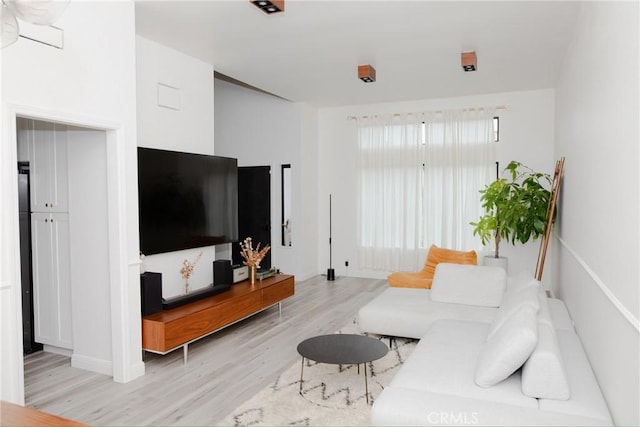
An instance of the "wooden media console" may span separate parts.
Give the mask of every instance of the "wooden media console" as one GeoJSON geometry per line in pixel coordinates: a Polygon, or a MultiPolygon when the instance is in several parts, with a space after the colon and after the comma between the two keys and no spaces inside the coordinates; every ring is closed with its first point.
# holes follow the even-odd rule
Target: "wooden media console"
{"type": "Polygon", "coordinates": [[[249,281],[241,282],[232,286],[228,291],[175,308],[143,317],[142,322],[142,350],[160,354],[166,354],[183,346],[185,365],[187,361],[188,344],[277,304],[281,313],[281,301],[294,294],[295,281],[292,275],[275,274],[277,275],[257,281],[252,286],[249,281]]]}

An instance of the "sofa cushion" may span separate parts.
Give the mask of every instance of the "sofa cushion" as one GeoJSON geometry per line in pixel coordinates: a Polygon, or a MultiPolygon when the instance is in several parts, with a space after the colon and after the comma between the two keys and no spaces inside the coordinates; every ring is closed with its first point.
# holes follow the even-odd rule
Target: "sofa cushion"
{"type": "Polygon", "coordinates": [[[506,285],[506,273],[504,269],[497,267],[462,265],[447,263],[440,263],[436,268],[436,273],[433,281],[431,297],[433,301],[490,307],[499,307],[506,285]]]}
{"type": "Polygon", "coordinates": [[[487,336],[487,340],[491,338],[495,333],[504,323],[508,319],[515,313],[520,310],[527,304],[537,310],[539,307],[539,291],[541,288],[538,281],[530,276],[526,280],[522,275],[520,278],[515,280],[507,287],[491,327],[487,336]]]}
{"type": "Polygon", "coordinates": [[[560,329],[556,329],[557,338],[569,382],[571,386],[571,396],[568,400],[548,399],[539,399],[539,405],[541,410],[592,418],[601,420],[609,425],[613,425],[608,409],[579,338],[574,331],[560,329]]]}
{"type": "Polygon", "coordinates": [[[377,397],[371,409],[371,425],[378,426],[410,426],[443,425],[459,426],[464,425],[495,426],[571,426],[612,425],[611,420],[607,421],[600,418],[590,418],[585,414],[568,414],[541,410],[536,407],[523,407],[499,402],[429,391],[398,387],[386,387],[382,393],[377,397]]]}
{"type": "Polygon", "coordinates": [[[434,322],[441,319],[455,319],[475,321],[485,323],[485,329],[495,316],[496,308],[464,305],[435,302],[431,300],[431,289],[416,289],[389,287],[359,310],[359,325],[362,332],[391,336],[395,336],[420,339],[434,322]]]}
{"type": "Polygon", "coordinates": [[[536,398],[567,400],[570,396],[570,390],[564,365],[557,340],[555,331],[552,325],[546,322],[538,320],[538,338],[536,346],[534,350],[522,367],[522,390],[525,395],[536,398]]]}
{"type": "Polygon", "coordinates": [[[441,320],[433,323],[418,344],[413,352],[393,378],[389,385],[393,387],[400,387],[437,392],[443,394],[474,398],[525,407],[537,408],[538,404],[536,399],[523,395],[519,372],[513,375],[490,389],[479,387],[474,380],[477,356],[485,341],[488,324],[458,320],[441,320]]]}
{"type": "Polygon", "coordinates": [[[475,374],[475,383],[482,387],[490,387],[504,380],[521,367],[534,350],[537,340],[537,310],[530,305],[526,305],[516,312],[503,323],[483,346],[478,356],[475,374]]]}

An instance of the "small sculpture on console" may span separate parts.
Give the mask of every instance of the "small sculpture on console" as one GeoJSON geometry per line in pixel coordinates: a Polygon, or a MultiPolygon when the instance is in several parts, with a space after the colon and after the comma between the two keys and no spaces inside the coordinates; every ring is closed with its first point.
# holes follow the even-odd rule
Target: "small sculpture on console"
{"type": "Polygon", "coordinates": [[[191,262],[187,259],[184,259],[182,269],[181,267],[180,272],[184,280],[185,286],[185,294],[189,294],[189,279],[196,265],[200,259],[202,255],[202,250],[193,262],[191,262]]]}

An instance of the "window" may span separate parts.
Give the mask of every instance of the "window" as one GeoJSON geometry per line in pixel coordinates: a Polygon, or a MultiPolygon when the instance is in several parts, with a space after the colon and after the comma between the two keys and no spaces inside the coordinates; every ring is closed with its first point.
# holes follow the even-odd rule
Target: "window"
{"type": "Polygon", "coordinates": [[[452,112],[379,116],[359,119],[359,259],[361,267],[391,271],[419,269],[424,262],[426,251],[431,244],[456,249],[476,248],[478,243],[468,222],[476,219],[481,213],[479,190],[491,181],[495,156],[494,116],[481,109],[452,112]]]}

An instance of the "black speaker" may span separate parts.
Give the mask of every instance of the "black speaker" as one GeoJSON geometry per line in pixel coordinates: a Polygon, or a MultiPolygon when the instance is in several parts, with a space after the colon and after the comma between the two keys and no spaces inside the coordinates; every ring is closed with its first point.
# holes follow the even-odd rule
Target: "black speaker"
{"type": "Polygon", "coordinates": [[[213,263],[213,282],[214,286],[221,285],[231,285],[233,282],[233,271],[230,260],[215,260],[213,263]]]}
{"type": "Polygon", "coordinates": [[[162,311],[162,273],[146,272],[141,275],[141,307],[142,315],[145,316],[153,314],[162,311]]]}

